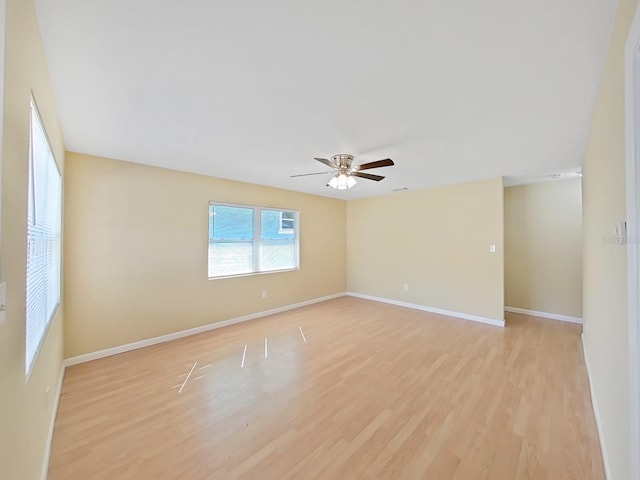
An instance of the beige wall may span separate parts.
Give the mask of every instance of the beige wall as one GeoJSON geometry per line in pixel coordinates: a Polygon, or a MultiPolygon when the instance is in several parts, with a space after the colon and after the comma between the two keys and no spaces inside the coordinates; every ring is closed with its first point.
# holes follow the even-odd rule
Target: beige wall
{"type": "Polygon", "coordinates": [[[74,356],[345,291],[346,284],[345,229],[346,206],[344,201],[151,167],[125,162],[68,153],[66,167],[65,220],[65,356],[74,356]],[[300,211],[301,269],[297,271],[212,280],[207,279],[208,204],[209,200],[295,209],[300,211]],[[268,299],[261,299],[262,290],[268,291],[268,299]]]}
{"type": "Polygon", "coordinates": [[[2,196],[1,278],[7,282],[7,310],[6,321],[0,325],[0,479],[29,480],[40,478],[46,443],[63,356],[63,316],[61,307],[53,320],[29,378],[25,380],[25,288],[28,149],[30,116],[29,105],[31,90],[35,96],[60,169],[64,168],[64,149],[32,1],[27,0],[8,0],[6,15],[6,55],[5,74],[2,196]],[[50,391],[47,399],[47,387],[50,391]]]}
{"type": "Polygon", "coordinates": [[[503,320],[503,187],[501,178],[438,188],[411,191],[347,202],[348,291],[498,320],[503,320]],[[489,244],[495,244],[497,248],[495,255],[489,252],[489,244]],[[409,284],[409,291],[403,291],[403,284],[409,284]]]}
{"type": "Polygon", "coordinates": [[[578,317],[582,317],[582,230],[581,179],[545,183],[505,188],[505,302],[507,306],[542,312],[578,317]]]}
{"type": "Polygon", "coordinates": [[[583,168],[584,246],[584,290],[585,352],[590,364],[593,394],[596,399],[601,421],[603,446],[609,460],[611,479],[625,479],[630,477],[629,386],[626,260],[626,248],[610,241],[615,232],[615,225],[626,218],[625,197],[624,109],[624,47],[638,0],[620,0],[598,98],[593,117],[583,168]]]}

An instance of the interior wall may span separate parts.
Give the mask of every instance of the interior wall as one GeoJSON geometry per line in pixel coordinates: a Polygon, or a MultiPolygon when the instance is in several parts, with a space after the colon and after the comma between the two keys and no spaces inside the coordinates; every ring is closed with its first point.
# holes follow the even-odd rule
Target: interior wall
{"type": "Polygon", "coordinates": [[[348,291],[502,321],[504,317],[503,189],[502,178],[494,179],[437,188],[417,190],[358,200],[349,201],[347,207],[348,291]],[[496,253],[489,253],[490,244],[496,245],[496,253]],[[408,285],[408,291],[404,291],[404,285],[408,285]]]}
{"type": "Polygon", "coordinates": [[[65,291],[65,356],[70,357],[334,294],[344,292],[346,287],[345,250],[346,207],[344,201],[91,156],[68,153],[65,198],[65,291]],[[300,270],[212,280],[207,279],[208,231],[208,201],[216,201],[294,209],[300,211],[300,270]],[[267,299],[262,299],[262,291],[267,291],[267,299]]]}
{"type": "Polygon", "coordinates": [[[628,341],[626,248],[614,242],[616,224],[626,218],[625,193],[624,48],[638,0],[620,0],[616,16],[598,97],[593,116],[583,167],[584,249],[584,333],[585,353],[590,369],[593,395],[596,401],[596,414],[600,421],[602,444],[611,479],[630,479],[630,420],[629,355],[628,341]]]}
{"type": "Polygon", "coordinates": [[[505,188],[505,302],[507,306],[529,310],[582,318],[582,198],[581,178],[537,184],[516,186],[505,188]]]}
{"type": "Polygon", "coordinates": [[[28,160],[30,113],[30,98],[32,91],[36,100],[59,167],[63,172],[65,152],[32,0],[6,0],[4,123],[2,153],[3,171],[2,180],[1,277],[7,284],[7,304],[6,319],[0,326],[0,478],[28,480],[40,478],[59,380],[63,355],[63,308],[59,308],[49,328],[29,377],[25,379],[25,302],[27,206],[28,198],[28,160]]]}

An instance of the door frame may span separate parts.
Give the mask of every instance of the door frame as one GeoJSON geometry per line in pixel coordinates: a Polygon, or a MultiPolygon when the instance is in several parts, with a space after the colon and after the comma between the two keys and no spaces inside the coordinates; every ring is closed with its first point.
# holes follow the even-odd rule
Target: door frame
{"type": "Polygon", "coordinates": [[[630,435],[631,479],[640,480],[640,297],[639,293],[640,287],[640,6],[637,6],[625,48],[625,124],[626,180],[627,234],[628,315],[629,332],[630,418],[630,435]]]}

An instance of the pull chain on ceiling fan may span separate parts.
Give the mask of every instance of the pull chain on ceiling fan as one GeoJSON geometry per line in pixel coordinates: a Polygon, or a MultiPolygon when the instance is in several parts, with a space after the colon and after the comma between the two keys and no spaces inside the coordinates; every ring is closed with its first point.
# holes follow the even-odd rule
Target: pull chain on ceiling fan
{"type": "Polygon", "coordinates": [[[334,175],[326,185],[339,190],[343,190],[351,188],[356,185],[357,181],[354,177],[364,178],[369,180],[380,181],[386,177],[362,172],[364,170],[389,166],[393,166],[394,162],[389,158],[358,165],[352,166],[354,156],[347,154],[338,154],[331,157],[331,160],[323,158],[313,158],[320,162],[335,170],[335,172],[321,172],[293,175],[290,177],[295,177],[333,173],[334,175]]]}

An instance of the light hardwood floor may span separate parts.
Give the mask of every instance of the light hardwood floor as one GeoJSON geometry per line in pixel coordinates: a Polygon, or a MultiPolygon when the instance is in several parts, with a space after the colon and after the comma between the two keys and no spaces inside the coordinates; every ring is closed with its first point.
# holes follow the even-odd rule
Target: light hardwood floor
{"type": "Polygon", "coordinates": [[[230,327],[72,367],[66,372],[53,438],[49,472],[49,480],[184,479],[492,479],[604,479],[604,475],[580,339],[581,326],[509,313],[504,329],[349,297],[345,297],[230,327]]]}

